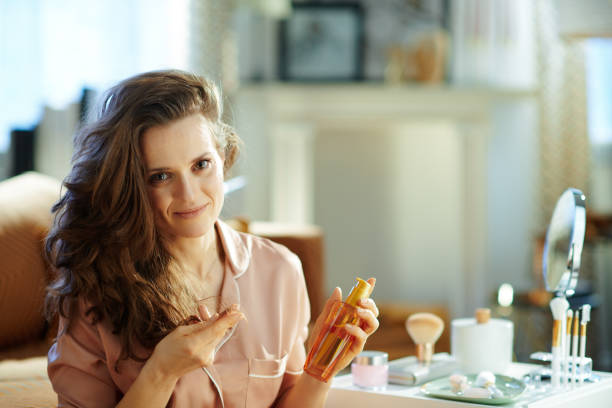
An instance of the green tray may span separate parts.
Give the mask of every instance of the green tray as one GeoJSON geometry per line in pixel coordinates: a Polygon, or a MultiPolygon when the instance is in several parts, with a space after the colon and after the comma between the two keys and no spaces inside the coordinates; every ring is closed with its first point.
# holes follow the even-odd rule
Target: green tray
{"type": "MultiPolygon", "coordinates": [[[[511,377],[496,374],[496,387],[503,393],[503,397],[493,398],[494,397],[484,398],[478,398],[466,397],[459,393],[453,391],[448,377],[441,378],[427,383],[421,387],[421,391],[425,394],[431,397],[474,403],[492,405],[501,405],[514,402],[525,390],[526,386],[522,381],[511,377]]],[[[476,381],[477,374],[466,375],[469,384],[471,385],[476,381]]]]}

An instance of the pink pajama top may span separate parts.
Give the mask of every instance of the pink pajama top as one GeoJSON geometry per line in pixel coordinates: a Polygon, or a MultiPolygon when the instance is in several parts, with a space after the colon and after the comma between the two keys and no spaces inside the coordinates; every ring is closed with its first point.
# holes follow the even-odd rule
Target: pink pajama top
{"type": "MultiPolygon", "coordinates": [[[[219,220],[216,224],[225,252],[225,270],[221,293],[221,305],[239,304],[247,319],[241,321],[227,334],[218,347],[213,365],[192,371],[179,379],[169,402],[168,407],[268,407],[301,375],[305,357],[304,342],[307,336],[310,309],[301,264],[297,256],[284,247],[263,238],[237,232],[219,220]]],[[[113,370],[121,350],[118,336],[114,335],[107,318],[95,324],[84,313],[85,306],[81,303],[70,323],[63,317],[60,321],[60,334],[64,327],[68,327],[48,352],[48,373],[61,407],[114,407],[135,380],[144,363],[129,359],[119,363],[119,373],[113,370]]]]}

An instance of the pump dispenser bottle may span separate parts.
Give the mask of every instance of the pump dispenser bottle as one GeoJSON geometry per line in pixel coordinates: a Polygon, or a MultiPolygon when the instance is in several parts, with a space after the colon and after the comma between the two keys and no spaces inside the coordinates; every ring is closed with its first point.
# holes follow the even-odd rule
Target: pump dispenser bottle
{"type": "Polygon", "coordinates": [[[343,329],[346,324],[359,325],[360,321],[357,312],[357,305],[360,300],[369,297],[373,288],[369,283],[357,277],[356,282],[349,294],[344,302],[337,302],[332,308],[330,313],[326,318],[323,329],[317,337],[306,359],[304,370],[312,376],[322,381],[327,382],[330,378],[334,369],[338,362],[347,351],[352,343],[351,335],[345,333],[343,329]]]}

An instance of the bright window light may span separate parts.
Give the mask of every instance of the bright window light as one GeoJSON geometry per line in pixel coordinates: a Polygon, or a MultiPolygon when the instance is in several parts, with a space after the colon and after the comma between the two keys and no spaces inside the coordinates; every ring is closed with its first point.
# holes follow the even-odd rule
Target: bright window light
{"type": "Polygon", "coordinates": [[[30,128],[39,121],[43,106],[62,110],[70,103],[77,102],[84,87],[101,90],[126,77],[144,71],[167,68],[188,69],[189,0],[115,0],[93,1],[71,0],[21,0],[17,1],[0,1],[0,118],[0,152],[8,150],[10,130],[15,127],[30,128]]]}
{"type": "Polygon", "coordinates": [[[512,305],[513,301],[513,297],[514,291],[512,285],[508,284],[509,283],[505,283],[500,286],[498,292],[498,304],[503,307],[508,307],[512,305]]]}
{"type": "Polygon", "coordinates": [[[612,144],[612,76],[610,73],[612,69],[612,39],[594,38],[586,41],[586,69],[587,91],[588,115],[588,124],[591,143],[595,145],[608,144],[612,144]]]}

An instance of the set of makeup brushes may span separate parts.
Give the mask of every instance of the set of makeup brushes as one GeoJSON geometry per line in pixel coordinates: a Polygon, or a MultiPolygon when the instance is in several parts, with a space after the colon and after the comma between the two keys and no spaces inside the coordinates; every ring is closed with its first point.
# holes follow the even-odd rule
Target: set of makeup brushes
{"type": "Polygon", "coordinates": [[[557,297],[552,299],[550,304],[553,316],[553,331],[551,373],[551,385],[555,387],[578,384],[582,384],[585,378],[584,371],[586,363],[586,334],[587,324],[590,320],[591,305],[586,304],[574,311],[569,308],[569,304],[565,298],[561,297],[557,297]]]}

